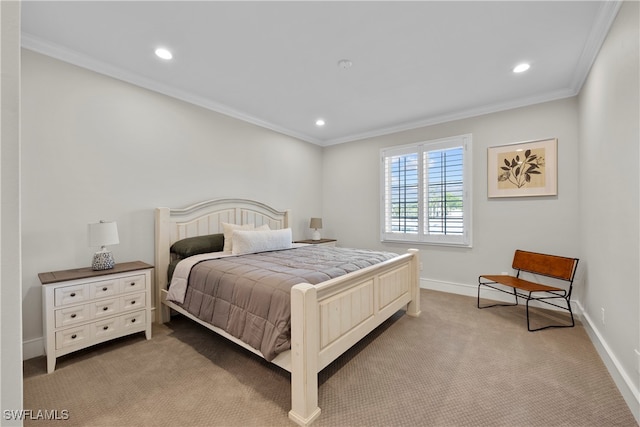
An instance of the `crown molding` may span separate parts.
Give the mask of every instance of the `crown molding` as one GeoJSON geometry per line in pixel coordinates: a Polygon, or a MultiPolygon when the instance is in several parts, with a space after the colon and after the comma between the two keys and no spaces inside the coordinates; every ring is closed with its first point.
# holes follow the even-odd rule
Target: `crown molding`
{"type": "Polygon", "coordinates": [[[572,89],[576,94],[579,93],[603,44],[623,2],[623,1],[612,0],[608,1],[604,1],[600,3],[600,9],[596,16],[596,19],[586,42],[583,50],[576,66],[571,84],[572,89]]]}
{"type": "Polygon", "coordinates": [[[50,42],[28,33],[24,32],[21,35],[21,43],[22,47],[89,70],[156,92],[172,97],[215,112],[277,132],[289,136],[318,145],[322,145],[322,141],[305,134],[299,133],[239,111],[226,105],[215,102],[195,94],[179,90],[171,86],[166,85],[96,59],[92,57],[50,42]]]}
{"type": "Polygon", "coordinates": [[[476,117],[484,115],[533,105],[571,97],[577,94],[570,88],[546,93],[510,102],[497,103],[446,114],[431,116],[425,119],[379,129],[325,141],[321,144],[324,146],[334,145],[393,134],[448,122],[476,117]]]}
{"type": "Polygon", "coordinates": [[[205,98],[196,94],[180,90],[137,74],[98,60],[90,56],[66,48],[25,32],[21,33],[21,43],[22,47],[95,72],[156,92],[178,99],[227,116],[304,141],[324,147],[376,137],[473,117],[570,97],[577,95],[581,89],[615,18],[623,2],[616,0],[601,1],[600,9],[575,69],[573,77],[567,88],[510,102],[492,104],[444,114],[431,116],[424,119],[348,135],[332,139],[322,140],[275,124],[237,110],[229,106],[205,98]]]}

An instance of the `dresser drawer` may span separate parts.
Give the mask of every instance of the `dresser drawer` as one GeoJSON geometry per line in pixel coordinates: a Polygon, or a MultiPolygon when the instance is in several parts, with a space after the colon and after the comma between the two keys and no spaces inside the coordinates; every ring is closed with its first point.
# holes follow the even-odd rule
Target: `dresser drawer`
{"type": "Polygon", "coordinates": [[[89,289],[89,295],[91,299],[95,299],[99,298],[112,296],[116,295],[119,291],[119,280],[115,279],[113,280],[108,280],[92,283],[88,285],[89,289]]]}
{"type": "Polygon", "coordinates": [[[120,333],[122,329],[122,320],[120,316],[113,318],[102,320],[90,325],[93,330],[93,336],[96,340],[101,341],[107,339],[120,333]]]}
{"type": "Polygon", "coordinates": [[[61,306],[85,301],[85,300],[89,299],[88,292],[86,285],[82,284],[80,285],[68,286],[55,289],[54,302],[54,306],[61,306]]]}
{"type": "Polygon", "coordinates": [[[146,286],[145,275],[137,275],[135,276],[126,277],[121,279],[121,292],[123,293],[137,291],[141,291],[145,290],[146,286]]]}
{"type": "Polygon", "coordinates": [[[127,295],[120,298],[120,307],[122,311],[128,311],[133,310],[140,309],[145,307],[146,303],[145,293],[139,293],[137,294],[127,295]]]}
{"type": "Polygon", "coordinates": [[[119,302],[119,298],[113,298],[111,299],[103,300],[96,302],[90,304],[92,314],[93,318],[97,319],[112,315],[117,313],[120,311],[119,302]]]}
{"type": "Polygon", "coordinates": [[[90,325],[86,325],[55,332],[55,341],[57,350],[69,347],[81,346],[90,341],[91,339],[91,332],[90,325]]]}
{"type": "Polygon", "coordinates": [[[137,312],[132,313],[120,317],[122,320],[122,326],[125,331],[143,330],[146,326],[146,311],[145,310],[137,312]]]}
{"type": "Polygon", "coordinates": [[[60,309],[55,311],[55,324],[56,328],[74,325],[75,324],[81,323],[92,318],[91,310],[89,305],[81,305],[72,307],[60,309]]]}

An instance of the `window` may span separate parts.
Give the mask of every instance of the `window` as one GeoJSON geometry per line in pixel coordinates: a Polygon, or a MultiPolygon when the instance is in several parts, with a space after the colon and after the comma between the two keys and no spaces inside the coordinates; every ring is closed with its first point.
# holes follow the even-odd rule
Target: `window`
{"type": "Polygon", "coordinates": [[[471,246],[471,144],[472,138],[470,134],[409,145],[389,148],[381,150],[381,179],[382,197],[381,220],[382,227],[381,236],[382,241],[400,241],[450,245],[471,246]]]}

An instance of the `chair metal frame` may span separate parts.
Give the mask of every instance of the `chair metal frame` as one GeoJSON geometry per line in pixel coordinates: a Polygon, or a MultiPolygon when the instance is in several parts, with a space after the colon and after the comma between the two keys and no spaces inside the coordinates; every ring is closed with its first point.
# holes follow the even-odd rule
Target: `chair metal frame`
{"type": "Polygon", "coordinates": [[[516,250],[514,256],[512,267],[517,272],[515,276],[505,275],[480,275],[478,279],[478,285],[477,308],[481,309],[498,306],[515,306],[520,304],[518,298],[526,299],[526,307],[527,329],[531,332],[551,328],[574,327],[575,323],[570,301],[575,276],[579,260],[578,258],[571,258],[525,251],[516,250]],[[530,322],[529,306],[531,301],[538,301],[544,304],[550,305],[569,312],[572,324],[554,324],[532,329],[530,322]],[[483,286],[515,296],[515,303],[498,303],[482,306],[480,304],[480,291],[483,286]],[[568,289],[545,285],[520,278],[522,272],[530,273],[564,281],[569,283],[568,289]],[[550,300],[564,299],[566,307],[550,300]]]}

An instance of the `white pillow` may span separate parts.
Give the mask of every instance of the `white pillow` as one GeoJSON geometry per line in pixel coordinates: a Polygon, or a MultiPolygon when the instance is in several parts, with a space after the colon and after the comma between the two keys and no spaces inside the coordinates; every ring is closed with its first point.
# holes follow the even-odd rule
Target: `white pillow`
{"type": "Polygon", "coordinates": [[[223,251],[228,252],[232,252],[232,235],[234,231],[240,229],[245,230],[249,230],[254,229],[255,225],[253,223],[249,224],[240,225],[228,223],[222,223],[223,228],[224,240],[224,244],[223,251]]]}
{"type": "Polygon", "coordinates": [[[256,228],[254,224],[252,223],[241,225],[223,222],[222,225],[223,226],[224,242],[223,251],[228,252],[232,252],[232,235],[235,230],[271,230],[268,224],[262,225],[256,228]]]}
{"type": "Polygon", "coordinates": [[[234,230],[232,237],[233,242],[232,247],[232,253],[236,255],[250,253],[283,249],[287,249],[292,247],[292,232],[290,228],[276,230],[255,231],[245,230],[234,230]]]}

